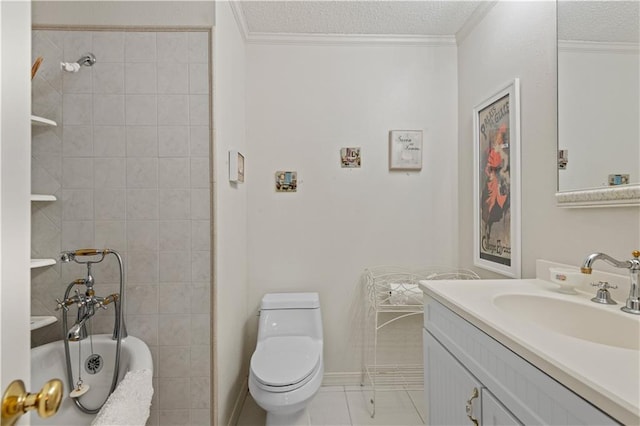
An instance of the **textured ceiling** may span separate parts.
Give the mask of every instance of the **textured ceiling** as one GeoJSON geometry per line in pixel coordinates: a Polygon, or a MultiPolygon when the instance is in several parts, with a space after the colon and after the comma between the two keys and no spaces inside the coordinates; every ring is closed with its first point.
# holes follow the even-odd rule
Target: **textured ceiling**
{"type": "MultiPolygon", "coordinates": [[[[488,0],[463,1],[455,0],[427,0],[399,1],[391,0],[329,1],[325,0],[283,1],[239,1],[249,34],[269,33],[302,34],[408,35],[447,36],[455,35],[463,26],[481,4],[492,3],[488,0]]],[[[563,40],[578,40],[612,42],[639,42],[640,0],[625,1],[609,0],[602,1],[562,0],[558,4],[559,37],[563,40]]]]}
{"type": "Polygon", "coordinates": [[[623,42],[638,43],[640,39],[640,1],[560,1],[558,5],[558,36],[560,40],[575,40],[609,42],[623,42]]]}
{"type": "Polygon", "coordinates": [[[430,35],[434,36],[453,35],[460,29],[482,1],[426,1],[242,1],[241,4],[248,31],[252,33],[294,33],[317,34],[351,34],[406,35],[430,35]]]}

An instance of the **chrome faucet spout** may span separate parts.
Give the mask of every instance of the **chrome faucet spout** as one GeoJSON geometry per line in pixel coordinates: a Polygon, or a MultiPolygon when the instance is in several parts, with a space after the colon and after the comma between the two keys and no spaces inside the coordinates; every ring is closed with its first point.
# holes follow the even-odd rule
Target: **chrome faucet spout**
{"type": "Polygon", "coordinates": [[[586,258],[581,268],[581,272],[587,274],[591,274],[593,263],[598,260],[602,260],[611,265],[618,268],[628,269],[630,274],[630,291],[625,305],[620,309],[625,312],[633,314],[640,315],[640,251],[637,250],[632,252],[633,259],[621,261],[603,253],[593,253],[586,258]]]}
{"type": "Polygon", "coordinates": [[[593,253],[586,258],[581,268],[581,272],[586,274],[590,274],[592,270],[592,264],[597,260],[602,260],[611,265],[619,268],[623,268],[628,269],[632,267],[631,261],[620,261],[604,253],[593,253]]]}

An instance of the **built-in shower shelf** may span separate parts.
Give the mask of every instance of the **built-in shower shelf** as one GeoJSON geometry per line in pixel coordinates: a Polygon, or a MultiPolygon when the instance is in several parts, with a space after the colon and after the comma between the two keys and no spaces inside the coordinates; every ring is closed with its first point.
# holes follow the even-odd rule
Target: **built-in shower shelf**
{"type": "Polygon", "coordinates": [[[57,322],[57,318],[53,316],[31,316],[30,319],[30,327],[31,331],[38,329],[57,322]]]}
{"type": "Polygon", "coordinates": [[[57,124],[55,121],[42,117],[31,115],[31,120],[32,124],[42,125],[51,126],[55,127],[57,124]]]}
{"type": "Polygon", "coordinates": [[[49,266],[57,264],[55,259],[31,259],[30,264],[31,269],[49,266]]]}
{"type": "Polygon", "coordinates": [[[54,195],[40,194],[31,194],[31,198],[30,196],[31,201],[56,201],[57,199],[54,195]]]}

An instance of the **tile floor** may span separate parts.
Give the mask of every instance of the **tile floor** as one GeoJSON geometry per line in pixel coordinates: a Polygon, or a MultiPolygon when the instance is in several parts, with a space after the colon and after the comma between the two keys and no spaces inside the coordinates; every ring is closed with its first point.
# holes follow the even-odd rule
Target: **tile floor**
{"type": "MultiPolygon", "coordinates": [[[[330,386],[321,388],[309,406],[309,412],[312,426],[351,426],[368,425],[391,426],[408,426],[425,425],[425,412],[422,391],[377,391],[376,415],[374,419],[370,417],[368,400],[371,394],[363,391],[360,386],[330,386]]],[[[237,426],[261,426],[265,424],[266,413],[255,402],[252,397],[248,394],[238,421],[237,426]]]]}

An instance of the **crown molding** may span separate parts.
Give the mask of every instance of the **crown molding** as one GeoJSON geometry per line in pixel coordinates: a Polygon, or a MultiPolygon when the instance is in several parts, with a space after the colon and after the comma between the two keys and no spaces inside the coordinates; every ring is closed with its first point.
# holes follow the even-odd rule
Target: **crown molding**
{"type": "Polygon", "coordinates": [[[456,40],[458,45],[464,41],[478,24],[482,21],[489,12],[498,2],[497,0],[492,0],[483,2],[477,7],[459,30],[455,35],[456,40]]]}
{"type": "Polygon", "coordinates": [[[620,42],[600,42],[582,41],[562,40],[558,40],[558,51],[571,52],[609,53],[632,54],[638,54],[640,51],[640,46],[638,43],[620,42]]]}
{"type": "Polygon", "coordinates": [[[303,34],[281,33],[258,33],[250,32],[246,40],[248,44],[298,45],[342,46],[349,45],[390,46],[456,46],[455,36],[440,36],[384,35],[342,34],[303,34]]]}

